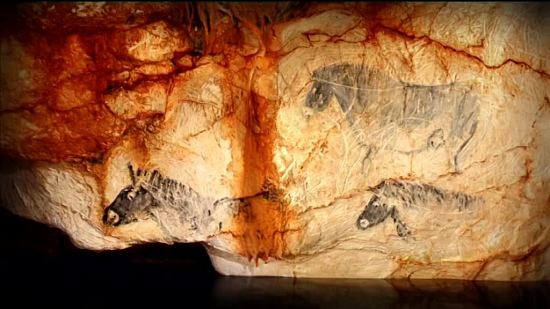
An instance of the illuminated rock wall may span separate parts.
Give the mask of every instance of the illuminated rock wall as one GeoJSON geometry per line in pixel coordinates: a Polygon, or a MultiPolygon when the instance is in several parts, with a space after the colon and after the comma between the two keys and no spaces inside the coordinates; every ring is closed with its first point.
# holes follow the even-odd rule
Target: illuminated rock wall
{"type": "Polygon", "coordinates": [[[412,278],[448,278],[506,280],[550,279],[550,39],[550,6],[543,4],[288,4],[104,4],[39,3],[23,5],[3,19],[1,58],[0,150],[3,155],[0,183],[2,205],[19,215],[64,229],[77,246],[96,250],[118,249],[145,242],[204,242],[217,270],[225,274],[311,277],[412,278]]]}

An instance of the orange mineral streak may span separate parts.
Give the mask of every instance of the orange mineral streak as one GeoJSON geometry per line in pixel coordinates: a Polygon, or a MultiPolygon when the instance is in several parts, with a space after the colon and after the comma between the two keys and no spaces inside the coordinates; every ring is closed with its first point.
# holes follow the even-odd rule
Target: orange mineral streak
{"type": "Polygon", "coordinates": [[[277,194],[276,198],[267,197],[259,193],[267,191],[277,191],[279,181],[275,166],[272,160],[274,144],[277,133],[276,124],[276,117],[278,110],[278,102],[264,97],[256,92],[255,83],[255,74],[269,74],[276,69],[276,57],[248,57],[243,65],[230,65],[234,62],[242,60],[237,50],[234,55],[226,52],[226,57],[229,67],[239,71],[228,75],[227,83],[234,86],[231,105],[235,111],[227,121],[227,132],[244,129],[244,133],[232,136],[235,140],[233,149],[234,157],[232,168],[237,176],[232,188],[236,196],[248,196],[231,223],[229,233],[235,238],[236,252],[250,260],[255,260],[257,264],[260,258],[267,262],[269,258],[281,258],[287,253],[285,237],[289,220],[294,216],[288,207],[288,203],[281,198],[283,194],[277,194]],[[239,89],[245,89],[243,95],[238,95],[239,89]],[[270,184],[270,189],[266,189],[266,184],[270,184]]]}
{"type": "Polygon", "coordinates": [[[232,92],[231,101],[226,103],[231,111],[224,121],[227,129],[226,136],[233,140],[232,146],[234,158],[231,169],[236,175],[236,183],[232,184],[232,189],[236,196],[248,196],[231,223],[229,232],[235,239],[236,251],[241,255],[258,263],[260,258],[267,262],[270,258],[281,259],[287,252],[286,234],[288,230],[288,223],[295,216],[279,193],[276,199],[268,198],[260,193],[265,191],[266,184],[278,189],[279,179],[272,158],[277,129],[276,118],[279,102],[267,99],[257,92],[254,86],[257,75],[276,70],[278,54],[268,54],[267,47],[271,32],[270,23],[285,18],[286,12],[282,11],[277,4],[254,4],[245,8],[235,2],[222,5],[215,3],[198,4],[196,13],[204,27],[204,53],[208,55],[224,55],[218,63],[228,69],[227,80],[228,89],[232,92]],[[244,133],[237,133],[244,127],[244,133]],[[242,89],[245,93],[239,94],[242,89]]]}
{"type": "MultiPolygon", "coordinates": [[[[281,196],[280,191],[277,198],[270,198],[260,195],[248,198],[246,203],[242,205],[232,224],[232,235],[237,239],[237,252],[250,260],[255,260],[257,264],[260,258],[266,262],[270,258],[281,259],[287,252],[285,236],[288,229],[288,223],[294,215],[288,204],[281,196]]],[[[277,102],[270,101],[252,92],[248,107],[247,132],[245,136],[243,152],[244,177],[242,179],[242,192],[257,194],[265,190],[266,182],[277,189],[279,181],[272,158],[273,154],[273,146],[276,135],[275,119],[278,107],[277,102]]]]}
{"type": "Polygon", "coordinates": [[[247,200],[249,204],[242,207],[233,222],[233,235],[238,241],[238,251],[242,256],[246,257],[250,260],[255,260],[257,264],[260,258],[266,262],[270,258],[281,259],[286,253],[286,236],[288,221],[291,214],[288,210],[288,205],[280,202],[274,202],[267,200],[262,197],[254,197],[247,200]]]}
{"type": "MultiPolygon", "coordinates": [[[[14,141],[18,147],[3,142],[0,153],[29,160],[38,160],[54,162],[66,161],[79,162],[100,159],[129,132],[136,123],[115,115],[105,104],[105,97],[117,89],[136,89],[144,81],[167,83],[175,72],[167,69],[165,73],[142,77],[138,71],[151,60],[169,64],[171,59],[139,59],[130,57],[128,49],[138,38],[155,32],[157,28],[168,29],[167,49],[162,45],[164,41],[157,39],[153,47],[163,50],[175,50],[173,55],[168,52],[163,57],[179,58],[186,53],[191,53],[192,47],[185,33],[192,23],[188,18],[193,5],[153,4],[112,4],[98,5],[97,10],[87,10],[79,3],[29,3],[17,7],[13,6],[1,14],[0,27],[3,54],[2,61],[13,65],[2,66],[6,71],[2,72],[2,88],[9,93],[2,96],[0,115],[16,115],[19,122],[28,124],[33,129],[25,131],[24,125],[10,125],[18,130],[14,141]],[[130,79],[124,77],[134,72],[130,79]]],[[[138,115],[142,118],[154,118],[154,114],[138,115]]]]}
{"type": "Polygon", "coordinates": [[[23,156],[34,160],[55,161],[84,159],[89,160],[96,160],[101,157],[103,152],[111,147],[118,139],[125,125],[114,118],[104,106],[90,105],[67,112],[51,112],[39,107],[35,109],[32,113],[26,114],[29,120],[40,128],[44,128],[39,135],[28,136],[21,144],[23,156]]]}

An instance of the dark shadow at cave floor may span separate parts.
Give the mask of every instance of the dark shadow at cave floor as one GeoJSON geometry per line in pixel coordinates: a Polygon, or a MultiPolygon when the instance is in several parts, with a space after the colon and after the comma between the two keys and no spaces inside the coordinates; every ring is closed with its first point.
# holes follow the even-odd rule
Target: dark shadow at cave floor
{"type": "Polygon", "coordinates": [[[223,277],[216,274],[203,247],[198,244],[163,245],[159,244],[144,245],[118,251],[94,252],[75,248],[61,231],[0,211],[0,307],[9,308],[2,303],[16,301],[17,307],[29,304],[60,307],[131,307],[173,305],[184,308],[241,308],[245,307],[268,308],[386,308],[390,307],[441,308],[548,308],[550,304],[550,282],[515,283],[499,282],[475,282],[448,280],[355,280],[223,277]]]}

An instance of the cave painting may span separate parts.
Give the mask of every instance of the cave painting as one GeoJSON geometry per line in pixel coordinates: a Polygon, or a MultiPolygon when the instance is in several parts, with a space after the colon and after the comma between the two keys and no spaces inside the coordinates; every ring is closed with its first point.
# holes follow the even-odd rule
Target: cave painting
{"type": "Polygon", "coordinates": [[[220,220],[220,213],[227,213],[231,216],[236,216],[241,206],[249,206],[249,199],[259,197],[272,202],[278,202],[280,197],[280,190],[267,179],[263,184],[259,193],[241,198],[226,198],[216,199],[204,196],[189,186],[164,176],[157,170],[150,171],[139,169],[135,171],[132,165],[128,164],[130,176],[132,183],[121,190],[112,203],[104,209],[102,220],[104,224],[115,227],[149,219],[154,220],[161,227],[169,220],[180,220],[178,226],[187,226],[189,231],[201,232],[215,230],[221,230],[223,224],[220,220]]]}
{"type": "Polygon", "coordinates": [[[364,65],[350,64],[345,63],[325,66],[314,71],[312,78],[313,83],[306,97],[305,106],[319,112],[324,111],[335,97],[344,117],[351,129],[355,140],[363,152],[363,168],[380,150],[388,150],[406,154],[419,154],[444,148],[450,151],[450,160],[455,171],[460,171],[465,148],[476,132],[479,112],[478,102],[469,88],[457,83],[442,85],[418,85],[396,80],[384,73],[364,65]],[[403,150],[397,141],[400,134],[407,137],[415,145],[403,150]]]}
{"type": "Polygon", "coordinates": [[[161,226],[159,219],[162,223],[166,218],[177,218],[183,226],[187,226],[189,230],[195,231],[215,225],[218,229],[222,228],[222,222],[214,222],[215,218],[214,212],[224,208],[234,213],[241,204],[245,203],[245,199],[234,199],[224,198],[216,200],[203,196],[190,187],[175,180],[163,176],[156,170],[150,171],[138,169],[137,173],[129,163],[129,168],[132,184],[122,189],[113,202],[104,210],[103,223],[107,225],[116,226],[127,224],[141,220],[153,219],[161,226]]]}
{"type": "Polygon", "coordinates": [[[374,194],[356,220],[356,225],[359,230],[364,230],[382,223],[389,217],[392,219],[396,227],[397,234],[404,239],[415,239],[406,224],[400,217],[399,213],[413,207],[420,207],[425,209],[444,210],[446,211],[453,210],[460,212],[471,208],[478,203],[482,202],[481,198],[458,192],[447,191],[431,185],[406,181],[392,180],[388,179],[383,181],[372,189],[374,194]]]}

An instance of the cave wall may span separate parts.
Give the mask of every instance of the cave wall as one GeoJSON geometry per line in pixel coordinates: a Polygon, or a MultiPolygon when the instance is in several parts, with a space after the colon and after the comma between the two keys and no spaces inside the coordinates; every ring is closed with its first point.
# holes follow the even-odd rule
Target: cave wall
{"type": "Polygon", "coordinates": [[[0,151],[2,155],[1,204],[13,213],[63,229],[77,246],[97,250],[119,249],[145,242],[204,242],[218,272],[234,275],[270,275],[308,277],[445,278],[505,280],[531,280],[549,278],[550,200],[550,129],[548,4],[377,4],[219,3],[186,4],[32,3],[14,7],[2,17],[1,58],[0,151]]]}

